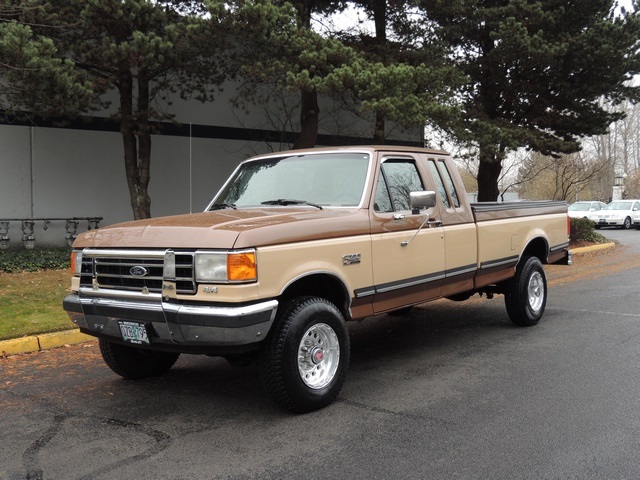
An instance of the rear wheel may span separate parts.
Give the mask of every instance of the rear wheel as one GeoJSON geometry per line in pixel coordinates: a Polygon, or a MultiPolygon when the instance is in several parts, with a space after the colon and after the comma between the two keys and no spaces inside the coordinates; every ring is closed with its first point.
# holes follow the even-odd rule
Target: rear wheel
{"type": "Polygon", "coordinates": [[[179,357],[179,353],[154,351],[112,343],[99,338],[99,347],[103,358],[108,367],[117,374],[127,379],[140,379],[160,375],[168,371],[175,363],[179,357]]]}
{"type": "Polygon", "coordinates": [[[312,411],[327,406],[337,397],[346,378],[350,355],[349,337],[345,322],[339,310],[330,302],[324,299],[315,297],[301,297],[289,301],[283,305],[267,338],[261,348],[260,368],[261,378],[266,389],[278,404],[289,410],[300,413],[312,411]]]}
{"type": "Polygon", "coordinates": [[[517,267],[515,276],[508,281],[505,296],[505,302],[508,314],[512,322],[521,326],[531,326],[537,324],[544,313],[547,297],[547,286],[545,273],[540,260],[536,257],[523,257],[517,267]]]}

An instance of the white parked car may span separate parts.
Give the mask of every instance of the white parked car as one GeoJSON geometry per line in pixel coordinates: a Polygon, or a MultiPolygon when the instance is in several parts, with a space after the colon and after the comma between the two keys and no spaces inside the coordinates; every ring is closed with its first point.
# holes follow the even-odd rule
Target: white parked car
{"type": "Polygon", "coordinates": [[[569,217],[574,218],[586,218],[592,220],[594,215],[607,206],[606,203],[598,201],[577,201],[568,206],[568,213],[569,217]]]}
{"type": "Polygon", "coordinates": [[[592,220],[596,223],[595,228],[597,229],[606,226],[617,226],[628,230],[637,221],[640,225],[640,200],[636,199],[628,199],[614,201],[607,205],[607,207],[593,215],[592,220]]]}

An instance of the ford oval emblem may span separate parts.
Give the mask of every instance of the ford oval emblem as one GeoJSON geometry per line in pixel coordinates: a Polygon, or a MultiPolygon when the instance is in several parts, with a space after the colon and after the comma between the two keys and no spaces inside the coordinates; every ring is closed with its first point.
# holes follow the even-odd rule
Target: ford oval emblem
{"type": "Polygon", "coordinates": [[[132,276],[136,276],[141,277],[148,275],[149,272],[145,267],[141,266],[133,266],[129,271],[132,276]]]}

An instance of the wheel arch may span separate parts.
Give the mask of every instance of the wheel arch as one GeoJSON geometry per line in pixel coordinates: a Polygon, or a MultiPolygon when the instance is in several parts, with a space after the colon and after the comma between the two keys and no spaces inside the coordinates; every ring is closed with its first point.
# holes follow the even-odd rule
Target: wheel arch
{"type": "Polygon", "coordinates": [[[279,301],[283,303],[293,298],[303,296],[312,296],[324,298],[334,304],[340,311],[345,319],[350,319],[350,298],[347,287],[343,280],[331,272],[324,272],[313,272],[296,278],[286,285],[279,297],[279,301]]]}
{"type": "Polygon", "coordinates": [[[549,251],[549,244],[546,238],[539,236],[530,240],[526,246],[523,250],[520,256],[520,262],[523,258],[533,256],[538,258],[544,264],[548,263],[549,251]]]}

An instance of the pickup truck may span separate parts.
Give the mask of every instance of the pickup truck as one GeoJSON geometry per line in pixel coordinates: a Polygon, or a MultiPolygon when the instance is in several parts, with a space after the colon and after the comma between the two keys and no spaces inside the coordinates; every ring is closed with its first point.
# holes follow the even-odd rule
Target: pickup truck
{"type": "Polygon", "coordinates": [[[307,412],[329,405],[337,396],[345,380],[351,355],[347,322],[385,313],[404,314],[416,305],[443,297],[460,302],[475,294],[504,296],[508,317],[518,326],[536,325],[545,310],[548,292],[543,263],[570,263],[568,206],[563,202],[469,203],[454,161],[443,151],[395,146],[358,146],[287,151],[258,156],[242,162],[203,212],[130,222],[87,232],[76,238],[71,257],[73,275],[71,288],[62,305],[82,332],[98,337],[103,360],[117,375],[134,380],[168,372],[181,353],[220,356],[239,366],[257,362],[264,387],[278,404],[294,412],[307,412]]]}

